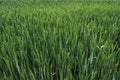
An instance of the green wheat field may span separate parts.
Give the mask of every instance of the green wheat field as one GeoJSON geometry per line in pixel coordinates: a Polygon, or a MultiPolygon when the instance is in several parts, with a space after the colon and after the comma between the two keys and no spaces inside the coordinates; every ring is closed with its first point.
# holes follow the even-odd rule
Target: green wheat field
{"type": "Polygon", "coordinates": [[[0,80],[120,80],[120,0],[0,0],[0,80]]]}

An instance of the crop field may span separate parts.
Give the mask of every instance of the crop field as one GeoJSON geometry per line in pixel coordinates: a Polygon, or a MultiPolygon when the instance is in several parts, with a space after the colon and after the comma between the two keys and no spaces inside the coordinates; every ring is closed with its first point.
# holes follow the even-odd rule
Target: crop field
{"type": "Polygon", "coordinates": [[[70,0],[61,1],[55,0],[15,0],[0,0],[0,80],[120,80],[120,1],[118,0],[78,0],[80,1],[70,0]]]}

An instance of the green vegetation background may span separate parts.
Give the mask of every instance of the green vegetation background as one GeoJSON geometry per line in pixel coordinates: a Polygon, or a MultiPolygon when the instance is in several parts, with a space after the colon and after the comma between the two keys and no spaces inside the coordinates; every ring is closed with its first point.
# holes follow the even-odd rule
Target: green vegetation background
{"type": "Polygon", "coordinates": [[[46,1],[40,0],[0,0],[0,80],[119,80],[120,78],[120,0],[114,0],[88,0],[82,1],[84,0],[75,1],[69,0],[61,1],[55,0],[51,1],[45,0],[46,1]]]}

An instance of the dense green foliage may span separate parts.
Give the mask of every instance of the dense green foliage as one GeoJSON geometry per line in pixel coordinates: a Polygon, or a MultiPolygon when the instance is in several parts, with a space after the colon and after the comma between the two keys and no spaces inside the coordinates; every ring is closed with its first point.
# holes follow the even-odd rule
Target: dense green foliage
{"type": "Polygon", "coordinates": [[[0,80],[119,80],[120,78],[120,10],[119,1],[88,1],[90,0],[82,1],[54,1],[26,0],[16,1],[18,0],[12,0],[8,2],[7,0],[0,0],[0,80]]]}

